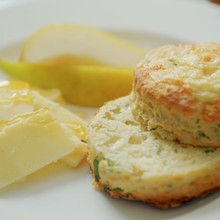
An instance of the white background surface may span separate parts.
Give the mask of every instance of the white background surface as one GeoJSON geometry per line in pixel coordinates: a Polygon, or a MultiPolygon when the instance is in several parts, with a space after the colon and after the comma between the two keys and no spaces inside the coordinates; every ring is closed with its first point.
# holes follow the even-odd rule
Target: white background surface
{"type": "MultiPolygon", "coordinates": [[[[185,42],[194,42],[211,41],[220,42],[220,7],[205,0],[113,0],[109,1],[99,0],[88,1],[84,0],[77,1],[73,0],[30,0],[26,1],[18,0],[14,1],[6,0],[0,1],[0,57],[16,58],[19,52],[21,44],[27,36],[38,28],[46,24],[61,22],[70,22],[84,24],[105,29],[124,37],[142,47],[146,49],[161,45],[168,43],[185,42]]],[[[96,191],[91,185],[91,176],[89,172],[88,167],[84,165],[75,170],[66,167],[60,164],[54,164],[32,175],[24,182],[12,185],[0,191],[0,219],[3,220],[62,220],[84,219],[97,220],[118,220],[173,219],[177,220],[190,219],[198,219],[202,220],[211,219],[219,219],[220,213],[219,209],[220,203],[219,192],[202,199],[200,199],[176,209],[170,210],[160,210],[141,203],[123,201],[110,198],[104,194],[96,191]]]]}
{"type": "Polygon", "coordinates": [[[109,1],[97,0],[91,1],[83,0],[79,1],[71,0],[53,0],[28,0],[29,4],[24,4],[25,0],[18,0],[24,7],[13,7],[7,11],[3,10],[0,11],[0,20],[4,20],[5,24],[1,29],[1,42],[0,47],[12,42],[17,38],[22,39],[30,33],[46,23],[63,22],[72,22],[86,24],[105,28],[130,29],[140,32],[146,31],[150,33],[161,34],[164,36],[174,36],[180,40],[201,41],[219,41],[220,37],[219,31],[220,11],[219,6],[204,0],[134,0],[130,1],[124,0],[113,0],[109,1]],[[10,28],[17,33],[13,36],[5,35],[10,28]],[[28,9],[30,6],[32,9],[28,9]]]}

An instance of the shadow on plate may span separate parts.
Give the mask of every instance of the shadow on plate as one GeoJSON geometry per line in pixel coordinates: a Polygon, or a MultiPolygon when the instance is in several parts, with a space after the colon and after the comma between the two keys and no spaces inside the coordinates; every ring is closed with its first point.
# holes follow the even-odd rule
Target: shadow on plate
{"type": "Polygon", "coordinates": [[[126,40],[147,51],[147,50],[151,49],[165,45],[170,44],[184,43],[184,40],[172,38],[172,37],[160,35],[159,34],[143,32],[138,32],[126,30],[122,30],[110,29],[106,31],[108,31],[126,40]]]}
{"type": "Polygon", "coordinates": [[[188,202],[179,207],[170,209],[160,209],[149,205],[144,203],[132,201],[126,201],[118,199],[110,198],[107,194],[106,197],[114,208],[116,213],[117,212],[124,216],[123,219],[130,220],[144,220],[148,219],[152,220],[181,219],[195,219],[199,215],[201,219],[209,219],[210,211],[214,211],[218,212],[219,208],[219,204],[217,200],[219,199],[220,191],[219,191],[202,198],[196,199],[190,202],[188,202]]]}
{"type": "Polygon", "coordinates": [[[73,184],[80,180],[86,176],[88,176],[89,170],[88,165],[84,162],[77,167],[76,168],[72,168],[68,166],[61,162],[57,162],[49,165],[45,167],[26,177],[26,178],[0,189],[0,196],[1,198],[21,196],[25,194],[31,194],[32,196],[36,193],[42,193],[47,190],[51,188],[56,189],[56,188],[65,187],[66,184],[73,184]]]}

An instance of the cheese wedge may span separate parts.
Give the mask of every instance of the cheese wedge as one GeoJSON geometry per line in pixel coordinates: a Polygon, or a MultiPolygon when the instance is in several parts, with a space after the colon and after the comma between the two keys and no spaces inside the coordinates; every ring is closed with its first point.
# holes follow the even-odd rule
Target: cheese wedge
{"type": "Polygon", "coordinates": [[[31,90],[28,84],[20,82],[11,82],[5,81],[0,84],[0,188],[18,180],[45,166],[62,158],[70,165],[75,166],[86,156],[86,144],[81,140],[84,140],[86,133],[86,123],[81,119],[56,103],[42,96],[37,91],[31,90]]]}

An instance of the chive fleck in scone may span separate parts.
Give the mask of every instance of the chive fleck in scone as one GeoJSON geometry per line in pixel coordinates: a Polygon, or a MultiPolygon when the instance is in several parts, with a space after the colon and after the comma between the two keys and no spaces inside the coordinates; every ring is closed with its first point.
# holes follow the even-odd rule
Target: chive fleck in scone
{"type": "Polygon", "coordinates": [[[138,64],[135,70],[135,76],[133,92],[131,98],[132,111],[136,119],[146,126],[147,129],[159,134],[163,138],[171,140],[177,140],[181,143],[190,144],[196,146],[220,147],[220,44],[208,43],[202,43],[200,44],[188,44],[170,45],[155,49],[147,53],[145,59],[138,64]]]}
{"type": "Polygon", "coordinates": [[[88,133],[89,154],[88,159],[91,169],[94,175],[94,182],[96,187],[108,193],[112,196],[132,200],[137,200],[150,203],[161,208],[175,207],[186,201],[202,196],[219,188],[220,186],[220,149],[185,146],[173,141],[164,140],[150,131],[145,131],[139,123],[134,119],[129,106],[129,98],[125,97],[108,103],[100,109],[89,124],[88,133]]]}

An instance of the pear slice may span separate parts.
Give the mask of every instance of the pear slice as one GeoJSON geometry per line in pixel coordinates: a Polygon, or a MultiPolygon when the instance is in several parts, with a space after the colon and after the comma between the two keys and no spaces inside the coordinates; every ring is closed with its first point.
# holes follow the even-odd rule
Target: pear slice
{"type": "Polygon", "coordinates": [[[65,99],[69,102],[78,105],[88,106],[92,107],[101,106],[105,102],[117,98],[117,97],[127,95],[131,91],[133,79],[133,68],[126,68],[99,66],[77,65],[73,65],[69,64],[64,66],[60,65],[40,63],[35,64],[23,63],[17,63],[6,61],[0,61],[0,69],[13,78],[25,81],[39,87],[51,89],[52,88],[56,88],[60,89],[65,99]]]}
{"type": "Polygon", "coordinates": [[[72,56],[71,62],[77,64],[91,64],[95,65],[99,64],[108,66],[127,67],[133,67],[145,56],[145,51],[121,38],[107,32],[95,28],[73,24],[52,24],[41,28],[32,34],[24,43],[20,57],[20,61],[23,62],[33,63],[48,59],[65,55],[72,56]]]}

